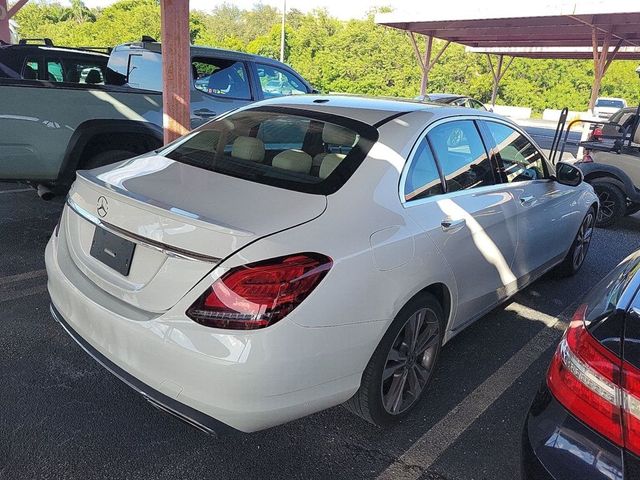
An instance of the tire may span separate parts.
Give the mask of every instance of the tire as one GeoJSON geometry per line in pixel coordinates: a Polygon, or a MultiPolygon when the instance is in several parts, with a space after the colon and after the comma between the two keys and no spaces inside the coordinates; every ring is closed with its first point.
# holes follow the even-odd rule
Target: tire
{"type": "Polygon", "coordinates": [[[107,165],[137,156],[138,154],[134,152],[125,150],[108,150],[95,155],[82,164],[82,169],[91,169],[107,165]]]}
{"type": "Polygon", "coordinates": [[[625,216],[633,215],[639,211],[640,211],[640,203],[632,203],[628,204],[626,209],[625,216]]]}
{"type": "Polygon", "coordinates": [[[595,210],[592,206],[585,216],[581,224],[568,253],[562,263],[557,266],[557,273],[562,277],[574,276],[579,271],[583,264],[589,249],[595,224],[596,218],[595,210]]]}
{"type": "Polygon", "coordinates": [[[385,426],[393,423],[405,416],[418,404],[423,397],[433,376],[441,348],[444,331],[444,316],[442,307],[433,295],[425,292],[418,295],[405,305],[391,324],[376,349],[363,373],[360,388],[352,398],[344,404],[347,409],[371,423],[378,426],[385,426]],[[416,338],[411,335],[414,325],[418,325],[418,334],[417,341],[409,342],[409,338],[416,338]],[[411,355],[409,343],[413,343],[416,347],[411,355]],[[387,379],[383,379],[383,373],[388,373],[387,379]],[[420,349],[425,346],[424,353],[420,354],[420,349]],[[399,396],[393,393],[401,392],[399,396]]]}
{"type": "Polygon", "coordinates": [[[605,228],[613,225],[616,221],[624,216],[626,212],[626,199],[624,193],[615,185],[605,180],[594,180],[591,184],[600,201],[600,208],[598,212],[598,216],[596,222],[596,227],[605,228]]]}

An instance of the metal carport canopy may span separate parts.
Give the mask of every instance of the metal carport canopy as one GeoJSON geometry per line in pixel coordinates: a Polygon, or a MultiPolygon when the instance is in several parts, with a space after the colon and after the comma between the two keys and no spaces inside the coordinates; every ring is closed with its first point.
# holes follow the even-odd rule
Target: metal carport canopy
{"type": "Polygon", "coordinates": [[[594,81],[589,108],[592,109],[598,94],[602,77],[614,58],[631,59],[640,59],[640,0],[560,0],[555,2],[521,2],[515,1],[485,2],[455,2],[425,3],[408,6],[389,13],[377,14],[376,23],[407,31],[410,35],[417,56],[423,71],[421,94],[425,94],[429,71],[451,41],[467,46],[472,51],[488,54],[494,78],[494,91],[491,99],[494,103],[498,84],[504,73],[503,57],[554,58],[575,59],[594,58],[594,81]],[[432,41],[435,37],[446,41],[445,45],[435,58],[431,60],[432,41]],[[423,57],[414,38],[415,33],[427,36],[427,47],[423,57]],[[498,62],[495,69],[489,54],[498,54],[498,62]]]}

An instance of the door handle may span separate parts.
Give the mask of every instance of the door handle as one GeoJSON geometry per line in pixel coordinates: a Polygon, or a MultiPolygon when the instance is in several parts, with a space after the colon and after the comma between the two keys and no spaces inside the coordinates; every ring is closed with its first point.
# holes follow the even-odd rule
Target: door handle
{"type": "Polygon", "coordinates": [[[442,220],[441,225],[441,226],[444,232],[445,231],[457,230],[467,224],[465,219],[459,219],[453,220],[449,218],[446,218],[442,220]]]}
{"type": "Polygon", "coordinates": [[[217,115],[214,111],[204,108],[202,109],[196,110],[195,109],[194,114],[200,117],[207,118],[213,117],[217,115]]]}
{"type": "Polygon", "coordinates": [[[525,206],[529,206],[533,204],[535,202],[536,198],[533,196],[522,196],[524,197],[520,197],[520,201],[521,205],[525,206]]]}

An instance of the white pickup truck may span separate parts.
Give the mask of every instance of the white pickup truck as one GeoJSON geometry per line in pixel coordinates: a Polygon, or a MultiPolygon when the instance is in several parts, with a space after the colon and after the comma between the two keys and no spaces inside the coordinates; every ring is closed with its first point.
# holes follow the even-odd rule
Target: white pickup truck
{"type": "MultiPolygon", "coordinates": [[[[69,49],[62,49],[48,43],[35,48],[31,45],[0,45],[0,180],[24,181],[36,186],[42,198],[49,198],[57,191],[64,191],[74,179],[76,170],[101,166],[159,148],[162,144],[162,98],[161,45],[145,37],[142,42],[119,45],[110,52],[106,66],[100,64],[97,54],[78,50],[74,62],[67,58],[69,49]]],[[[303,78],[289,67],[272,59],[238,52],[202,47],[191,47],[193,81],[191,91],[191,110],[192,128],[222,113],[261,99],[283,95],[312,93],[313,89],[303,78]]]]}

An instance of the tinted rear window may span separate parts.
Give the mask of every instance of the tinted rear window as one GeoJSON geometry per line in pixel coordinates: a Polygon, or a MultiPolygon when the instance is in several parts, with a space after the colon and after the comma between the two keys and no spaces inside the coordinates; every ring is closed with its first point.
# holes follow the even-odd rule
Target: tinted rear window
{"type": "Polygon", "coordinates": [[[622,339],[625,326],[625,311],[617,308],[622,295],[628,287],[630,282],[640,269],[640,256],[636,255],[628,258],[616,267],[588,293],[583,302],[587,307],[585,318],[585,324],[593,336],[604,346],[618,356],[622,355],[622,339]]]}
{"type": "Polygon", "coordinates": [[[624,107],[624,103],[620,100],[616,100],[598,99],[596,102],[595,106],[598,107],[619,108],[620,108],[624,107]]]}
{"type": "Polygon", "coordinates": [[[378,136],[376,128],[366,124],[343,117],[291,109],[261,107],[237,112],[206,124],[170,150],[166,156],[171,159],[207,170],[251,181],[303,192],[326,195],[337,191],[348,179],[366,156],[378,136]]]}
{"type": "Polygon", "coordinates": [[[626,288],[631,280],[640,269],[640,255],[635,255],[624,260],[608,274],[588,293],[583,302],[588,305],[586,315],[587,322],[596,322],[600,319],[610,314],[616,310],[616,306],[626,288]]]}

